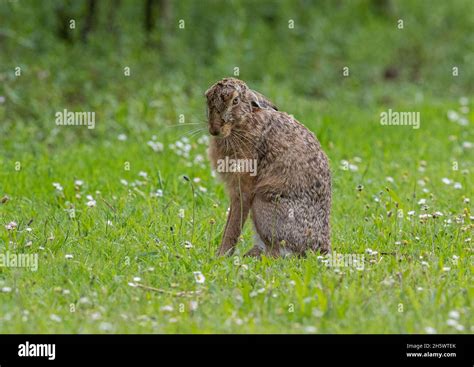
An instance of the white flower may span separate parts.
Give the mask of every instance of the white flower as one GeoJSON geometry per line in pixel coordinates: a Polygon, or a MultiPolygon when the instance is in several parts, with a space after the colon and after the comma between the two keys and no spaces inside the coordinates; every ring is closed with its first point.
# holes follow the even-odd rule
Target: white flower
{"type": "Polygon", "coordinates": [[[12,288],[10,287],[4,287],[0,290],[4,293],[8,293],[12,291],[12,288]]]}
{"type": "Polygon", "coordinates": [[[468,126],[469,124],[469,120],[463,117],[461,117],[461,119],[460,117],[458,121],[457,121],[459,125],[464,126],[468,126]]]}
{"type": "Polygon", "coordinates": [[[474,144],[471,142],[466,141],[462,143],[463,148],[466,149],[470,149],[474,147],[474,144]]]}
{"type": "Polygon", "coordinates": [[[467,204],[471,203],[470,202],[470,199],[468,198],[464,198],[463,202],[467,204]]]}
{"type": "Polygon", "coordinates": [[[388,176],[387,178],[386,176],[386,181],[387,181],[391,183],[395,182],[394,181],[393,177],[388,176]]]}
{"type": "Polygon", "coordinates": [[[419,200],[418,203],[420,205],[422,205],[426,204],[426,199],[423,198],[419,200]]]}
{"type": "Polygon", "coordinates": [[[147,173],[143,171],[140,171],[138,175],[141,177],[146,178],[148,177],[147,173]]]}
{"type": "Polygon", "coordinates": [[[196,156],[194,160],[194,163],[201,163],[205,160],[203,156],[200,154],[196,155],[196,156]]]}
{"type": "Polygon", "coordinates": [[[159,142],[152,141],[148,141],[147,144],[147,145],[151,147],[153,151],[158,152],[164,151],[163,150],[163,144],[159,142]]]}
{"type": "Polygon", "coordinates": [[[454,122],[458,121],[459,117],[459,114],[457,112],[450,110],[449,110],[447,114],[449,120],[454,122]]]}
{"type": "Polygon", "coordinates": [[[168,305],[161,307],[160,310],[166,312],[172,312],[173,310],[173,306],[169,305],[168,305]]]}
{"type": "Polygon", "coordinates": [[[163,191],[161,189],[157,189],[156,192],[152,192],[151,195],[153,197],[162,197],[163,195],[163,191]]]}
{"type": "Polygon", "coordinates": [[[50,317],[51,320],[56,322],[60,322],[62,321],[61,317],[57,316],[59,315],[51,314],[50,317]]]}
{"type": "Polygon", "coordinates": [[[409,211],[407,212],[408,216],[414,216],[415,215],[415,211],[411,210],[413,211],[409,211]]]}
{"type": "Polygon", "coordinates": [[[450,311],[448,315],[449,317],[449,318],[458,320],[460,316],[460,313],[458,311],[454,310],[452,311],[450,311]]]}
{"type": "Polygon", "coordinates": [[[141,278],[139,277],[134,277],[133,280],[135,282],[140,282],[141,280],[141,278]]]}
{"type": "Polygon", "coordinates": [[[435,334],[437,333],[436,329],[435,329],[431,327],[426,327],[425,330],[426,333],[429,334],[435,334]]]}
{"type": "Polygon", "coordinates": [[[5,227],[8,231],[13,230],[17,228],[17,223],[13,221],[11,222],[6,225],[5,226],[5,227]]]}
{"type": "Polygon", "coordinates": [[[79,304],[91,304],[91,302],[88,297],[81,297],[78,301],[79,304]]]}
{"type": "Polygon", "coordinates": [[[422,260],[421,265],[425,267],[429,267],[429,263],[425,261],[423,261],[422,260]]]}
{"type": "Polygon", "coordinates": [[[178,213],[178,217],[182,219],[184,218],[185,214],[185,213],[184,209],[179,209],[178,213]]]}
{"type": "Polygon", "coordinates": [[[126,141],[127,139],[127,135],[122,133],[123,134],[119,134],[117,138],[118,138],[119,141],[126,141]]]}
{"type": "Polygon", "coordinates": [[[90,207],[94,207],[96,206],[96,202],[93,198],[91,201],[90,199],[87,203],[87,206],[90,207]]]}
{"type": "Polygon", "coordinates": [[[444,267],[441,269],[445,272],[448,272],[452,269],[449,267],[444,267]]]}
{"type": "Polygon", "coordinates": [[[82,186],[84,182],[81,180],[75,180],[74,183],[76,186],[82,186]]]}
{"type": "Polygon", "coordinates": [[[184,243],[184,247],[187,249],[189,249],[193,247],[192,243],[189,241],[185,241],[184,243]]]}
{"type": "Polygon", "coordinates": [[[128,184],[127,180],[123,179],[120,179],[120,181],[123,185],[128,186],[128,184]]]}
{"type": "Polygon", "coordinates": [[[74,256],[71,254],[66,254],[65,257],[65,259],[73,259],[74,256]]]}
{"type": "Polygon", "coordinates": [[[94,320],[98,320],[102,318],[102,316],[100,312],[95,312],[91,314],[91,319],[94,320]]]}
{"type": "Polygon", "coordinates": [[[207,145],[208,141],[209,141],[209,137],[207,135],[203,135],[197,140],[198,144],[207,145]]]}
{"type": "Polygon", "coordinates": [[[195,271],[197,272],[193,272],[196,283],[201,284],[203,284],[205,281],[205,276],[199,271],[195,271]]]}
{"type": "Polygon", "coordinates": [[[444,177],[446,178],[442,178],[442,182],[447,185],[451,185],[452,183],[452,181],[448,178],[444,177]]]}
{"type": "Polygon", "coordinates": [[[197,310],[198,306],[198,302],[196,301],[190,301],[189,303],[189,307],[191,311],[193,311],[197,310]]]}
{"type": "Polygon", "coordinates": [[[457,320],[452,319],[448,319],[447,321],[447,325],[450,326],[456,327],[458,324],[457,320]]]}
{"type": "Polygon", "coordinates": [[[65,209],[67,212],[69,216],[69,218],[74,219],[76,215],[75,210],[74,208],[69,208],[71,209],[65,209]]]}
{"type": "Polygon", "coordinates": [[[324,312],[317,308],[314,308],[312,311],[312,315],[315,317],[322,317],[324,314],[324,312]]]}
{"type": "Polygon", "coordinates": [[[55,182],[51,184],[56,188],[57,191],[63,191],[63,188],[60,183],[55,182]]]}
{"type": "Polygon", "coordinates": [[[454,185],[454,189],[462,189],[462,187],[461,183],[457,182],[455,182],[454,185]]]}
{"type": "Polygon", "coordinates": [[[105,331],[105,332],[109,331],[113,331],[113,325],[110,323],[106,322],[102,322],[99,326],[99,328],[101,331],[105,331]]]}

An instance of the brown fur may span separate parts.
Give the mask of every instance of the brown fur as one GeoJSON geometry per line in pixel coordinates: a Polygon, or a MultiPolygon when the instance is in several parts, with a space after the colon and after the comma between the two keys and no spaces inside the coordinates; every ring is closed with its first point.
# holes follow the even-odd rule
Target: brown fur
{"type": "Polygon", "coordinates": [[[259,256],[263,251],[272,256],[278,256],[285,253],[293,253],[302,255],[308,250],[320,251],[324,253],[330,251],[330,232],[331,180],[328,160],[315,136],[300,123],[284,112],[278,112],[276,106],[260,93],[253,91],[242,81],[232,78],[226,78],[213,85],[206,93],[208,110],[209,130],[212,135],[209,150],[209,157],[215,169],[218,165],[218,160],[227,158],[234,159],[255,159],[257,163],[257,173],[254,177],[248,172],[220,172],[230,197],[230,210],[218,255],[232,254],[248,214],[251,213],[256,233],[257,244],[246,255],[259,256]],[[258,242],[263,242],[264,247],[259,246],[258,242]]]}

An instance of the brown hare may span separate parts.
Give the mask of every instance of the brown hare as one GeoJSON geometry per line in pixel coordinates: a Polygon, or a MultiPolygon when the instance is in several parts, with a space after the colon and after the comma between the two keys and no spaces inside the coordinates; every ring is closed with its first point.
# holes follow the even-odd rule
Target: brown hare
{"type": "Polygon", "coordinates": [[[270,256],[279,256],[289,254],[304,255],[306,251],[311,250],[327,253],[330,249],[330,229],[331,177],[328,159],[315,136],[300,123],[287,113],[279,112],[276,106],[261,94],[250,89],[243,81],[233,78],[225,78],[215,84],[206,91],[208,114],[208,126],[211,137],[209,149],[209,156],[213,166],[218,172],[225,183],[230,197],[230,209],[218,255],[232,254],[250,211],[255,231],[255,246],[245,255],[252,256],[260,256],[263,252],[270,256]]]}

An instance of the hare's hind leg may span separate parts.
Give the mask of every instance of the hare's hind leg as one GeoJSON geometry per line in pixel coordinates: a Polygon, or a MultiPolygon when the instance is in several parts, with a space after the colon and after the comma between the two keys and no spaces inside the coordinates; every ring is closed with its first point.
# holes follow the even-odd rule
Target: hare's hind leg
{"type": "Polygon", "coordinates": [[[276,257],[286,257],[290,255],[299,255],[301,252],[298,247],[295,235],[300,231],[297,227],[295,230],[295,222],[292,218],[292,210],[293,206],[286,200],[280,200],[277,202],[273,202],[259,196],[255,196],[252,208],[252,219],[254,223],[255,231],[265,246],[265,252],[267,256],[276,257]]]}

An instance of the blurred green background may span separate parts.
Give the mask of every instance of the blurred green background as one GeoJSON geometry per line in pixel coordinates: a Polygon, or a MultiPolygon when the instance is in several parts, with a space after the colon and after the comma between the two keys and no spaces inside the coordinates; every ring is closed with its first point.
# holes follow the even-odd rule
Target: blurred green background
{"type": "MultiPolygon", "coordinates": [[[[0,8],[0,94],[6,98],[0,111],[1,131],[26,123],[50,124],[54,112],[63,108],[97,111],[101,120],[96,131],[75,130],[73,134],[97,135],[105,131],[130,129],[124,117],[130,113],[122,108],[132,108],[133,101],[145,97],[149,102],[158,96],[173,108],[162,109],[160,118],[175,122],[178,115],[189,111],[199,118],[204,116],[203,100],[199,98],[209,85],[222,77],[234,75],[235,68],[240,68],[237,76],[268,95],[286,110],[291,110],[294,96],[336,104],[355,103],[361,106],[413,98],[415,92],[442,98],[472,93],[474,86],[474,2],[470,0],[440,1],[387,0],[331,1],[249,1],[245,0],[223,1],[119,0],[45,1],[1,0],[0,8]],[[15,67],[21,67],[22,78],[15,76],[15,67]],[[343,67],[349,67],[349,77],[343,77],[343,67]],[[124,76],[124,67],[130,67],[130,76],[124,76]],[[457,66],[459,75],[453,76],[452,68],[457,66]],[[69,28],[71,19],[75,22],[74,29],[69,28]],[[399,29],[399,20],[403,20],[403,29],[399,29]]],[[[149,104],[133,109],[141,118],[140,127],[146,129],[156,123],[149,104]]],[[[49,130],[37,132],[39,140],[46,138],[49,130]]]]}

